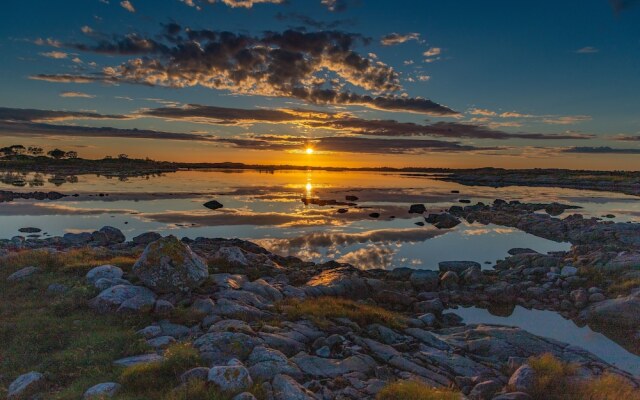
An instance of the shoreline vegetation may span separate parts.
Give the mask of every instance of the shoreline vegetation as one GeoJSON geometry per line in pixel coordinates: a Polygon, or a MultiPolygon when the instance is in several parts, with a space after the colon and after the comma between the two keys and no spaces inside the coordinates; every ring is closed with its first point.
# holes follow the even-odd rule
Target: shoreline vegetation
{"type": "MultiPolygon", "coordinates": [[[[125,154],[96,160],[79,158],[75,152],[51,151],[54,155],[30,154],[8,154],[0,149],[0,170],[22,173],[34,172],[62,176],[72,176],[93,174],[124,179],[131,177],[154,175],[189,170],[222,170],[227,172],[250,170],[272,173],[279,171],[341,171],[395,173],[412,175],[429,174],[433,178],[458,183],[469,186],[484,186],[495,187],[518,186],[554,187],[615,192],[640,196],[640,171],[603,171],[556,169],[506,169],[489,167],[485,168],[464,169],[407,167],[403,168],[381,167],[367,167],[353,168],[343,167],[249,164],[231,162],[187,163],[128,158],[125,154]]],[[[16,186],[20,186],[21,180],[18,178],[16,186]]]]}

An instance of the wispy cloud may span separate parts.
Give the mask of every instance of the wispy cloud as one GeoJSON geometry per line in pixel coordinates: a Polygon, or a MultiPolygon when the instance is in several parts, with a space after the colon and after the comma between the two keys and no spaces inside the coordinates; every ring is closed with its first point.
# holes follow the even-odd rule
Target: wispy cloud
{"type": "Polygon", "coordinates": [[[591,46],[588,46],[577,49],[575,52],[579,54],[589,54],[598,53],[599,51],[599,49],[591,46]]]}
{"type": "Polygon", "coordinates": [[[73,98],[95,98],[96,96],[94,95],[81,92],[73,91],[65,91],[60,93],[60,97],[73,98]]]}
{"type": "Polygon", "coordinates": [[[136,11],[132,3],[128,0],[124,0],[120,2],[120,6],[126,10],[132,13],[135,13],[136,11]]]}
{"type": "Polygon", "coordinates": [[[562,152],[569,153],[574,153],[597,154],[640,154],[640,149],[636,148],[613,148],[604,146],[602,147],[573,147],[562,150],[562,152]]]}
{"type": "Polygon", "coordinates": [[[394,45],[401,44],[412,40],[419,41],[420,37],[420,33],[408,33],[404,34],[396,33],[391,33],[386,35],[381,38],[380,43],[385,46],[389,46],[394,45]]]}

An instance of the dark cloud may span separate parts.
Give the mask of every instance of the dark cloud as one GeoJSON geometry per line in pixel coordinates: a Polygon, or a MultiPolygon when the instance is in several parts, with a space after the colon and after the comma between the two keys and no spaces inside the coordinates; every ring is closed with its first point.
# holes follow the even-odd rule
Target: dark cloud
{"type": "Polygon", "coordinates": [[[180,88],[199,85],[210,88],[245,94],[297,98],[311,103],[357,105],[383,110],[404,111],[443,116],[458,114],[449,108],[424,98],[411,98],[399,94],[402,90],[397,72],[390,66],[363,56],[354,50],[356,44],[368,44],[370,40],[360,35],[330,30],[311,32],[290,29],[283,32],[266,32],[259,37],[218,31],[181,29],[175,23],[164,26],[163,36],[153,39],[134,34],[99,40],[93,44],[73,43],[64,45],[79,51],[126,56],[139,56],[114,67],[107,67],[98,75],[40,74],[32,77],[40,80],[84,83],[97,81],[120,82],[180,88]],[[349,87],[357,87],[370,93],[362,94],[353,92],[349,87]]]}
{"type": "Polygon", "coordinates": [[[562,152],[569,153],[575,153],[598,154],[640,154],[640,149],[628,148],[613,148],[604,146],[602,147],[574,147],[562,150],[562,152]]]}
{"type": "Polygon", "coordinates": [[[5,135],[48,136],[92,137],[119,138],[158,139],[188,141],[214,141],[212,137],[199,134],[189,133],[178,133],[149,130],[131,129],[121,129],[109,127],[92,127],[72,125],[60,125],[41,123],[0,121],[0,134],[5,135]]]}
{"type": "Polygon", "coordinates": [[[417,33],[408,33],[406,34],[392,33],[382,37],[380,41],[382,45],[388,46],[400,44],[404,43],[411,40],[419,40],[421,34],[417,33]]]}
{"type": "Polygon", "coordinates": [[[78,119],[124,119],[129,117],[122,115],[106,115],[93,112],[71,111],[43,110],[0,107],[0,121],[9,122],[45,122],[78,119]]]}
{"type": "Polygon", "coordinates": [[[326,137],[310,139],[289,137],[267,136],[258,136],[246,138],[220,138],[216,141],[230,144],[238,148],[258,150],[272,150],[277,151],[300,150],[307,146],[312,146],[316,151],[339,152],[367,153],[372,154],[417,154],[427,152],[458,152],[484,150],[494,150],[498,148],[485,148],[463,145],[458,143],[434,140],[404,139],[385,139],[339,136],[326,137]]]}
{"type": "Polygon", "coordinates": [[[345,19],[329,21],[323,21],[317,20],[309,16],[297,13],[288,13],[286,14],[278,12],[274,17],[280,21],[294,21],[303,25],[317,29],[322,30],[332,30],[337,28],[341,26],[346,26],[355,24],[355,20],[351,19],[345,19]]]}
{"type": "Polygon", "coordinates": [[[640,135],[634,135],[636,136],[630,135],[622,135],[624,136],[619,136],[615,138],[615,140],[622,141],[640,141],[640,135]]]}
{"type": "Polygon", "coordinates": [[[189,105],[185,107],[171,107],[143,110],[140,115],[195,122],[219,124],[280,123],[284,122],[301,124],[311,128],[338,130],[346,133],[375,136],[433,136],[453,138],[494,139],[500,140],[507,139],[555,140],[562,139],[591,139],[590,135],[574,133],[562,134],[522,133],[511,133],[492,129],[479,125],[450,122],[440,122],[427,125],[391,120],[367,120],[355,117],[347,113],[333,113],[321,112],[305,109],[246,109],[230,108],[195,105],[189,105]]]}

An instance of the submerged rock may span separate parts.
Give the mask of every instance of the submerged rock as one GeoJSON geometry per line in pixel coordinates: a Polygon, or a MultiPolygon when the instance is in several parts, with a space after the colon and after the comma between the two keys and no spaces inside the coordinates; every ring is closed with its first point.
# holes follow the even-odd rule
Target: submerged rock
{"type": "Polygon", "coordinates": [[[133,267],[133,273],[147,286],[160,293],[173,292],[185,292],[201,285],[208,278],[208,266],[206,261],[194,253],[189,246],[179,240],[174,236],[167,236],[149,244],[133,267]]]}

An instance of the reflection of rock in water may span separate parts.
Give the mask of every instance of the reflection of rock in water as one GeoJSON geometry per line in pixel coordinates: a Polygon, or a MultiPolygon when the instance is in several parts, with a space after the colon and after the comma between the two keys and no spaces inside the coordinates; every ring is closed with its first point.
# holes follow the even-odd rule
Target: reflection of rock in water
{"type": "Polygon", "coordinates": [[[640,356],[640,331],[629,330],[613,324],[603,324],[590,322],[588,325],[591,330],[602,334],[622,347],[631,353],[640,356]]]}
{"type": "Polygon", "coordinates": [[[502,317],[508,317],[512,315],[515,309],[515,303],[504,304],[492,303],[486,310],[492,315],[502,317]]]}

